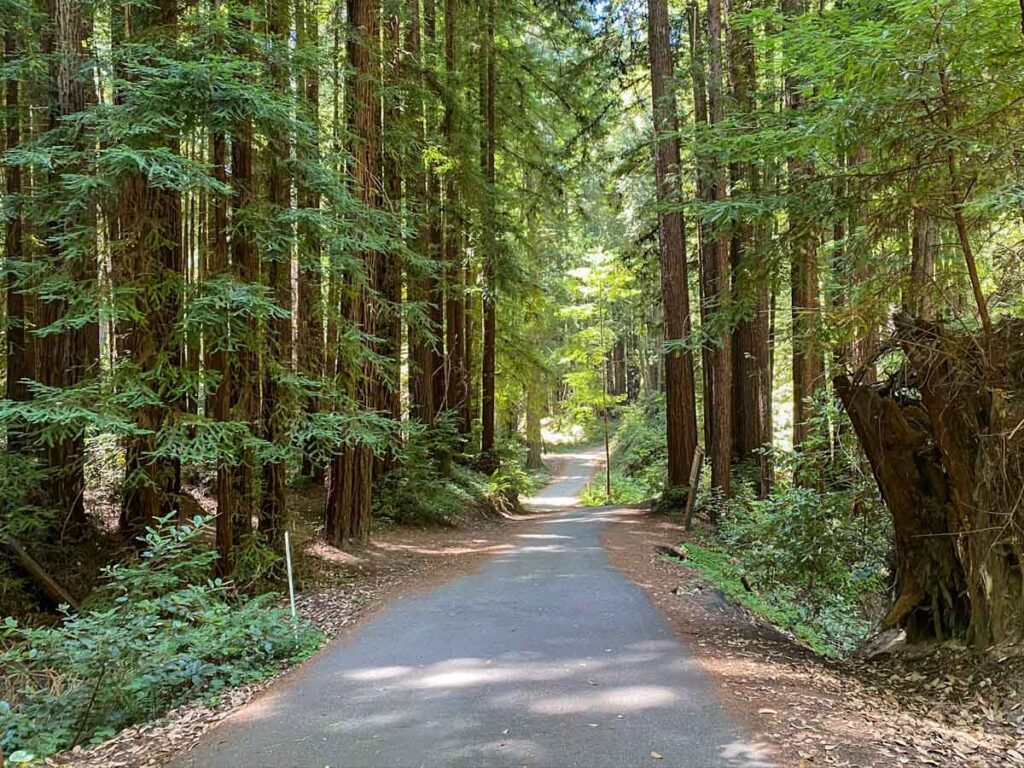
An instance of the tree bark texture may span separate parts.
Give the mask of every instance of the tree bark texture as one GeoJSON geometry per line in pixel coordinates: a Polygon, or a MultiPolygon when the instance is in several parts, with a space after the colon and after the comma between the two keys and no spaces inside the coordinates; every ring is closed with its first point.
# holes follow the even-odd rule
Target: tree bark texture
{"type": "Polygon", "coordinates": [[[665,354],[669,486],[685,486],[697,439],[692,354],[686,346],[690,336],[690,319],[683,216],[679,208],[679,153],[676,99],[673,83],[673,56],[670,44],[667,0],[648,0],[648,26],[652,84],[652,100],[654,124],[656,133],[655,172],[659,212],[659,246],[665,340],[670,347],[665,354]]]}
{"type": "MultiPolygon", "coordinates": [[[[378,0],[349,0],[348,9],[353,38],[350,44],[351,86],[353,111],[352,118],[354,187],[362,203],[369,208],[379,208],[381,195],[379,184],[381,176],[379,143],[380,125],[378,86],[380,5],[378,0]]],[[[326,514],[326,536],[332,544],[343,547],[367,542],[369,536],[374,460],[373,453],[367,445],[358,442],[345,448],[332,460],[326,514]]],[[[364,273],[347,286],[350,295],[347,301],[348,322],[372,338],[377,331],[377,308],[373,306],[373,288],[377,284],[380,254],[368,251],[361,253],[364,273]]],[[[366,410],[380,410],[381,399],[377,368],[369,360],[354,364],[349,362],[346,374],[351,393],[366,410]]]]}
{"type": "Polygon", "coordinates": [[[952,333],[937,322],[898,316],[895,340],[908,358],[907,370],[897,379],[873,386],[840,377],[835,384],[867,456],[894,523],[898,560],[898,596],[885,621],[888,626],[903,625],[913,639],[964,637],[980,648],[1021,638],[1024,627],[1021,545],[1016,534],[1024,516],[1019,500],[1024,481],[1024,414],[1020,394],[1024,389],[1024,323],[1018,320],[1005,321],[988,334],[952,333]]]}

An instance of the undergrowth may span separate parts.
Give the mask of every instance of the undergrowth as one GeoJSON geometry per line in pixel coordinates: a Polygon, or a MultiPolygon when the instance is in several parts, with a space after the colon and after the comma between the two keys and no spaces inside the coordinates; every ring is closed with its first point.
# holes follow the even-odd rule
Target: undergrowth
{"type": "MultiPolygon", "coordinates": [[[[731,598],[764,619],[796,635],[819,653],[838,656],[850,652],[877,624],[888,603],[892,542],[891,519],[880,500],[876,485],[865,469],[844,413],[823,400],[814,410],[818,415],[810,430],[814,436],[797,451],[776,451],[771,455],[777,478],[769,498],[757,499],[754,468],[741,464],[734,469],[732,498],[726,501],[713,494],[705,471],[696,503],[698,513],[717,512],[718,528],[685,545],[690,564],[731,598]]],[[[626,410],[612,445],[613,503],[635,503],[661,494],[666,474],[664,399],[649,396],[626,410]]],[[[603,479],[598,478],[588,490],[585,499],[592,504],[606,504],[603,479]]]]}
{"type": "Polygon", "coordinates": [[[599,506],[607,504],[638,504],[659,496],[663,491],[667,475],[666,422],[664,394],[658,393],[646,393],[641,396],[636,403],[623,409],[610,444],[611,472],[611,498],[606,493],[604,473],[598,473],[581,495],[581,502],[587,506],[599,506]]]}
{"type": "Polygon", "coordinates": [[[100,742],[132,724],[155,718],[173,707],[201,698],[215,698],[225,688],[264,679],[284,665],[305,658],[319,646],[321,635],[306,622],[293,627],[287,613],[276,607],[278,596],[269,593],[252,599],[240,595],[229,582],[209,578],[217,554],[208,545],[210,534],[207,522],[199,518],[185,525],[166,519],[147,531],[143,551],[136,557],[105,569],[104,582],[79,614],[69,614],[54,627],[25,627],[8,617],[0,630],[0,747],[12,764],[28,763],[76,745],[100,742]]]}
{"type": "Polygon", "coordinates": [[[507,440],[497,446],[498,468],[487,474],[481,473],[460,459],[460,440],[453,421],[439,419],[438,423],[430,427],[415,425],[409,427],[395,468],[386,475],[375,492],[374,511],[378,519],[397,524],[421,526],[432,525],[454,525],[470,508],[496,508],[517,507],[521,496],[532,494],[546,482],[549,476],[546,469],[528,471],[524,468],[526,449],[515,440],[507,440]]]}

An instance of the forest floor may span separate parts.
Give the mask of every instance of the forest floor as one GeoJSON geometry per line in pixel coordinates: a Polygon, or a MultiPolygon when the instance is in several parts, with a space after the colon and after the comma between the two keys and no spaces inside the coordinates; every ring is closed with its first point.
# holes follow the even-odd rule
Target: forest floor
{"type": "Polygon", "coordinates": [[[692,570],[665,556],[659,547],[674,547],[688,538],[676,520],[639,510],[623,510],[606,528],[602,541],[615,565],[646,591],[679,636],[685,639],[712,680],[728,710],[754,733],[776,747],[785,766],[957,766],[987,768],[1024,765],[1024,654],[1010,649],[993,653],[976,653],[952,646],[914,648],[872,661],[825,659],[734,604],[692,570]]]}

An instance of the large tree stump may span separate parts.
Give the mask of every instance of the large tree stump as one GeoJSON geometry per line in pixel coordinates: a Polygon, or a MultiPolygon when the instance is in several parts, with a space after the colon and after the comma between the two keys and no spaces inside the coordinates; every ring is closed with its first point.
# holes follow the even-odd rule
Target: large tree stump
{"type": "Polygon", "coordinates": [[[1024,321],[1006,321],[991,335],[950,332],[939,324],[899,316],[895,340],[907,357],[906,369],[897,377],[878,385],[859,384],[842,375],[834,381],[893,519],[898,559],[897,597],[885,620],[887,626],[903,625],[912,639],[964,637],[980,647],[1020,638],[1023,626],[1021,537],[1024,521],[1024,321]]]}

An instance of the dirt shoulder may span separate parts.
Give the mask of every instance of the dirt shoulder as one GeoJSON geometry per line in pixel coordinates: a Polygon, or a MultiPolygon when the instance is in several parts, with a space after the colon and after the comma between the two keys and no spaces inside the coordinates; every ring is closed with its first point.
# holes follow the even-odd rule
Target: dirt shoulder
{"type": "Polygon", "coordinates": [[[931,673],[925,659],[891,658],[879,663],[837,662],[821,658],[769,625],[761,623],[709,586],[696,572],[664,558],[656,547],[676,545],[687,538],[679,523],[641,510],[625,510],[605,528],[603,542],[615,567],[647,591],[674,630],[687,642],[719,693],[723,706],[756,737],[770,743],[784,766],[970,766],[974,768],[1024,765],[1023,732],[1002,724],[990,726],[965,707],[969,702],[943,695],[953,683],[931,673]]]}
{"type": "MultiPolygon", "coordinates": [[[[296,599],[299,614],[320,628],[326,636],[325,647],[353,630],[375,613],[398,601],[473,572],[494,556],[514,548],[517,537],[544,518],[546,514],[512,514],[480,509],[470,511],[453,527],[420,529],[391,526],[375,530],[371,545],[354,552],[343,552],[317,541],[313,534],[323,500],[320,490],[293,493],[290,502],[296,515],[301,552],[297,558],[304,584],[296,599]]],[[[155,768],[193,747],[211,729],[272,686],[283,683],[299,667],[292,667],[263,682],[231,689],[218,703],[193,703],[171,711],[158,721],[129,728],[100,745],[56,756],[46,764],[82,768],[155,768]]],[[[552,456],[545,459],[556,481],[566,461],[564,457],[552,456]]]]}

